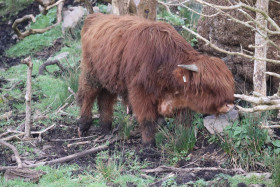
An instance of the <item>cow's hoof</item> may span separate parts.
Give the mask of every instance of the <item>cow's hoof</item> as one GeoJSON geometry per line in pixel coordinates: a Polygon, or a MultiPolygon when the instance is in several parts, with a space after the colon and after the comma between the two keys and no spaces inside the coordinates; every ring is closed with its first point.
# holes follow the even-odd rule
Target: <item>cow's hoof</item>
{"type": "Polygon", "coordinates": [[[78,135],[79,137],[86,136],[87,133],[90,128],[91,124],[92,124],[92,120],[90,119],[91,120],[82,117],[77,121],[78,127],[78,135]]]}
{"type": "Polygon", "coordinates": [[[143,147],[148,148],[152,148],[156,147],[156,145],[155,140],[150,141],[146,142],[148,141],[143,141],[142,139],[142,143],[143,147]]]}
{"type": "Polygon", "coordinates": [[[100,126],[102,134],[106,134],[107,135],[111,133],[112,127],[112,122],[108,122],[106,123],[100,123],[100,126]]]}

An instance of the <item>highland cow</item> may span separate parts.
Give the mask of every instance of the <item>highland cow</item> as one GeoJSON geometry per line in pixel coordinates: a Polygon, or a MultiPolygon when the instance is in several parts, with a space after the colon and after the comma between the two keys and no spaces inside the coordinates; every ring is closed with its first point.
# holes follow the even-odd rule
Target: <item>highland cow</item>
{"type": "Polygon", "coordinates": [[[117,95],[125,98],[126,104],[130,105],[140,126],[143,144],[153,144],[156,130],[156,126],[155,122],[161,116],[171,116],[175,110],[188,108],[197,112],[211,114],[217,114],[227,112],[232,108],[234,99],[234,80],[232,74],[222,60],[201,54],[192,48],[180,34],[169,24],[162,22],[157,22],[131,16],[121,16],[97,14],[87,16],[81,33],[82,39],[82,52],[81,73],[79,81],[78,102],[81,108],[80,113],[81,117],[78,121],[79,129],[79,133],[83,135],[89,128],[92,122],[92,107],[96,97],[97,99],[100,115],[100,124],[103,131],[110,131],[112,124],[113,106],[116,101],[117,95]]]}

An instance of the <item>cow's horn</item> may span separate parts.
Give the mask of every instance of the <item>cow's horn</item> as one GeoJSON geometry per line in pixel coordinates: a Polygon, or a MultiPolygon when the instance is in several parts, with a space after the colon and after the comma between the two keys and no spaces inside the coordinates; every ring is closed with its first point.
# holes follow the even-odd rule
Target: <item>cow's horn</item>
{"type": "Polygon", "coordinates": [[[190,70],[196,72],[198,72],[198,67],[194,64],[187,65],[183,64],[181,64],[177,66],[188,70],[190,70]]]}

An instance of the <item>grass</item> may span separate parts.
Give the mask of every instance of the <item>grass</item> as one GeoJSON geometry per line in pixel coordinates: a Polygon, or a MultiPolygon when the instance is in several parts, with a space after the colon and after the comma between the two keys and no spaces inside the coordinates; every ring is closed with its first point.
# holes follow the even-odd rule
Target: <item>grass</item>
{"type": "Polygon", "coordinates": [[[5,19],[7,19],[8,20],[11,16],[16,15],[19,11],[23,9],[30,4],[33,3],[33,0],[1,0],[2,3],[4,3],[4,8],[3,6],[0,10],[0,17],[5,15],[5,19]],[[8,13],[8,17],[7,15],[8,13]]]}
{"type": "MultiPolygon", "coordinates": [[[[12,57],[19,57],[23,56],[32,55],[37,52],[40,51],[46,47],[52,46],[54,41],[60,37],[62,37],[61,25],[58,26],[52,29],[41,34],[34,34],[24,38],[24,39],[20,41],[15,45],[5,51],[7,56],[12,57]]],[[[39,14],[36,18],[36,22],[33,24],[31,24],[31,28],[44,28],[49,25],[51,25],[53,21],[54,22],[56,15],[56,10],[55,8],[50,10],[48,14],[46,16],[40,15],[39,14]]]]}

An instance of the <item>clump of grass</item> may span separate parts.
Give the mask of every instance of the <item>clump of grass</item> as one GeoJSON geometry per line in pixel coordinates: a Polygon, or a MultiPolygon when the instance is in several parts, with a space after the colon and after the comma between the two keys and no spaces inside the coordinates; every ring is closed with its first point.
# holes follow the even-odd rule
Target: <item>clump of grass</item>
{"type": "Polygon", "coordinates": [[[113,182],[116,178],[120,176],[121,170],[122,172],[123,167],[122,163],[117,159],[116,160],[115,154],[113,157],[109,156],[108,151],[105,151],[98,154],[96,160],[96,168],[97,170],[107,182],[113,182]]]}
{"type": "Polygon", "coordinates": [[[173,124],[170,128],[170,126],[162,127],[156,135],[155,140],[156,138],[156,143],[158,147],[162,147],[163,150],[167,151],[172,158],[171,157],[171,162],[175,163],[184,157],[194,148],[196,141],[195,135],[194,128],[189,128],[182,126],[184,125],[180,125],[174,126],[173,124]]]}
{"type": "Polygon", "coordinates": [[[242,167],[248,170],[251,169],[257,169],[260,165],[256,163],[263,163],[263,157],[265,154],[266,143],[269,139],[267,130],[261,129],[259,126],[260,119],[248,115],[247,117],[242,120],[240,126],[237,121],[231,126],[227,126],[224,131],[224,138],[220,137],[222,142],[221,145],[225,152],[229,154],[231,158],[231,162],[237,167],[242,167]]]}

